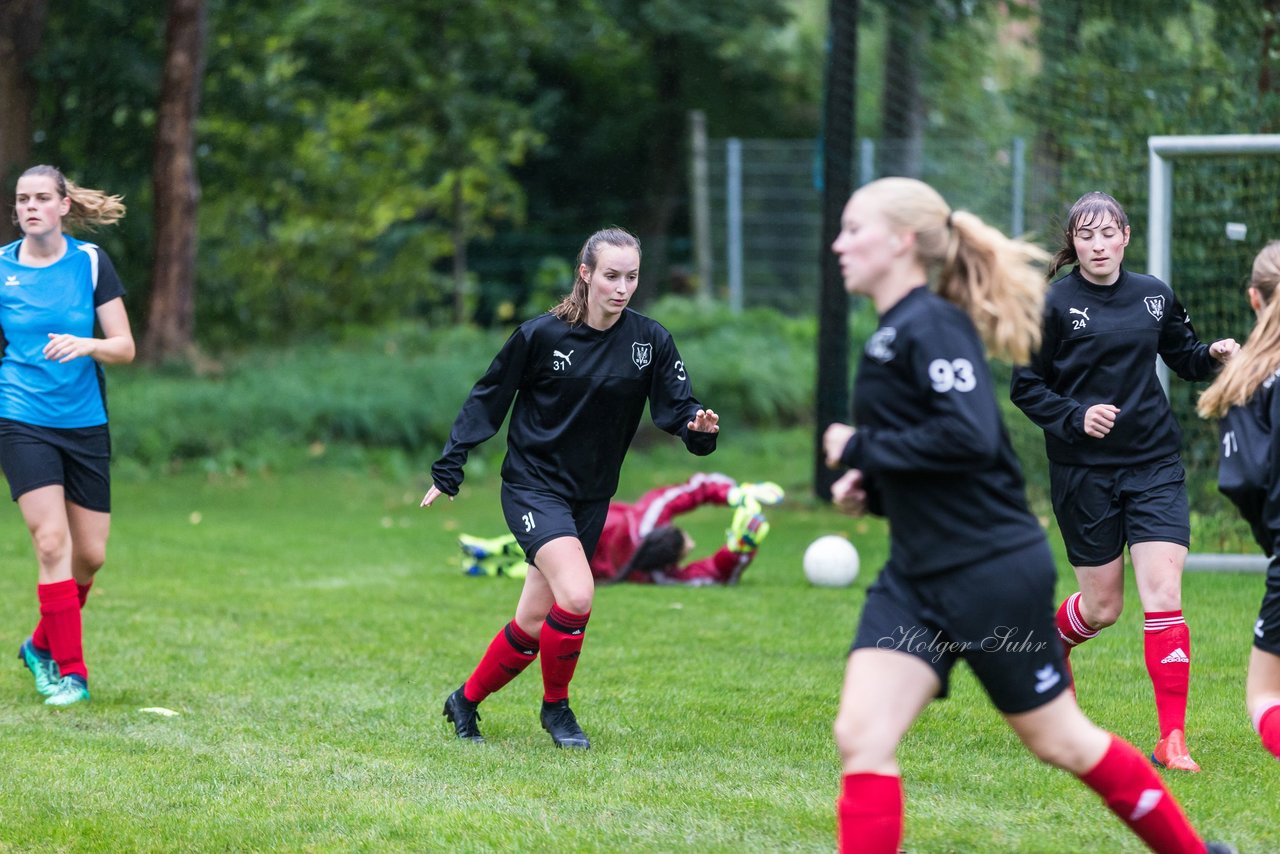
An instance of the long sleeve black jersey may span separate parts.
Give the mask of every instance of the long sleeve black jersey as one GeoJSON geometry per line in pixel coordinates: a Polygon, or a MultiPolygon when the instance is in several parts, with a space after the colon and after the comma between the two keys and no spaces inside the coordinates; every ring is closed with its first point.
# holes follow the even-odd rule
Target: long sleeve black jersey
{"type": "Polygon", "coordinates": [[[506,482],[548,490],[572,501],[606,500],[616,492],[621,465],[648,401],[654,424],[669,433],[681,436],[690,452],[702,456],[715,450],[716,434],[688,430],[686,425],[702,406],[693,396],[688,371],[668,331],[657,322],[627,308],[615,324],[604,332],[582,324],[571,326],[550,313],[523,323],[515,330],[471,392],[456,419],[441,457],[432,466],[433,483],[445,494],[456,495],[463,478],[463,469],[469,450],[495,434],[511,410],[506,456],[500,473],[506,482]]]}
{"type": "Polygon", "coordinates": [[[1012,401],[1044,431],[1048,458],[1054,462],[1073,465],[1128,465],[1149,462],[1180,452],[1181,435],[1157,376],[1155,362],[1159,355],[1174,372],[1187,381],[1209,379],[1219,366],[1209,353],[1209,345],[1199,343],[1186,312],[1167,284],[1152,276],[1122,271],[1113,286],[1092,285],[1075,270],[1053,283],[1046,299],[1042,346],[1029,365],[1014,370],[1010,393],[1012,401]],[[1085,435],[1082,424],[1087,408],[1104,402],[1120,408],[1113,430],[1101,440],[1085,435]]]}
{"type": "Polygon", "coordinates": [[[875,495],[891,528],[890,556],[894,566],[905,575],[922,575],[952,569],[1020,549],[1045,536],[1026,505],[1024,481],[994,397],[993,384],[979,336],[967,314],[923,286],[910,292],[887,312],[865,346],[855,382],[853,411],[856,431],[843,453],[842,462],[863,472],[869,495],[875,495]]]}
{"type": "Polygon", "coordinates": [[[1256,541],[1269,557],[1275,553],[1277,535],[1280,535],[1280,471],[1274,470],[1273,436],[1272,425],[1280,414],[1280,395],[1274,394],[1274,386],[1280,375],[1278,371],[1265,381],[1246,404],[1230,408],[1220,422],[1219,490],[1234,503],[1251,529],[1256,541]]]}

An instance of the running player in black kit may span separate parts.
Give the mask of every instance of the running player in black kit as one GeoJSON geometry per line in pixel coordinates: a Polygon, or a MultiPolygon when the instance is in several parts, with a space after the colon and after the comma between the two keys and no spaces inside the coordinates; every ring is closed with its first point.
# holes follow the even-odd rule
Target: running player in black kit
{"type": "Polygon", "coordinates": [[[897,852],[902,835],[903,795],[895,748],[912,723],[932,700],[946,695],[950,669],[964,658],[1012,728],[1035,755],[1080,777],[1144,842],[1157,852],[1228,851],[1230,847],[1205,846],[1153,769],[1132,745],[1096,727],[1081,713],[1070,690],[1053,618],[1054,563],[1043,532],[1026,506],[1023,480],[997,407],[983,343],[997,356],[1024,362],[1038,342],[1044,285],[1037,263],[1045,254],[1028,244],[1009,240],[971,213],[950,210],[938,192],[914,179],[886,178],[863,186],[849,200],[833,250],[839,257],[846,290],[872,299],[881,322],[866,344],[855,383],[854,425],[832,424],[823,435],[827,463],[849,467],[831,491],[838,507],[853,514],[869,511],[887,516],[891,534],[889,559],[869,591],[848,663],[835,729],[845,774],[838,809],[840,850],[879,854],[897,852]]]}
{"type": "Polygon", "coordinates": [[[568,687],[578,660],[592,604],[594,583],[588,560],[601,533],[626,452],[648,402],[655,425],[682,438],[691,453],[701,456],[715,451],[719,417],[694,399],[687,369],[668,331],[656,322],[627,308],[639,278],[640,246],[636,237],[615,227],[592,234],[581,249],[572,293],[551,312],[519,325],[473,389],[455,421],[441,458],[432,466],[432,485],[420,504],[428,507],[441,495],[456,496],[469,450],[494,435],[511,410],[501,496],[506,522],[535,570],[527,575],[514,619],[498,632],[470,678],[445,701],[444,711],[459,738],[481,742],[477,704],[512,680],[541,653],[544,694],[540,721],[558,747],[586,749],[590,744],[568,703],[568,687]]]}
{"type": "Polygon", "coordinates": [[[1190,540],[1189,511],[1180,454],[1181,435],[1155,371],[1157,356],[1186,381],[1210,379],[1239,346],[1231,339],[1202,344],[1169,286],[1156,278],[1127,271],[1121,266],[1131,230],[1125,213],[1115,198],[1095,191],[1079,198],[1068,215],[1062,246],[1051,264],[1050,276],[1069,263],[1075,269],[1053,283],[1046,300],[1042,344],[1028,366],[1014,370],[1010,399],[1045,432],[1053,508],[1081,590],[1062,602],[1055,620],[1067,653],[1117,621],[1123,606],[1123,551],[1127,542],[1144,615],[1144,646],[1147,669],[1153,685],[1160,733],[1152,758],[1163,767],[1199,772],[1186,747],[1185,724],[1191,655],[1190,633],[1182,614],[1181,575],[1190,540]]]}
{"type": "Polygon", "coordinates": [[[1265,748],[1280,759],[1280,558],[1276,558],[1280,535],[1280,432],[1272,426],[1280,422],[1280,396],[1274,390],[1280,374],[1280,310],[1275,290],[1280,283],[1280,240],[1268,243],[1254,259],[1248,290],[1250,303],[1259,319],[1246,343],[1199,400],[1198,411],[1202,417],[1219,417],[1222,437],[1218,488],[1236,504],[1262,549],[1272,559],[1267,574],[1266,588],[1256,623],[1246,682],[1246,707],[1265,748]]]}

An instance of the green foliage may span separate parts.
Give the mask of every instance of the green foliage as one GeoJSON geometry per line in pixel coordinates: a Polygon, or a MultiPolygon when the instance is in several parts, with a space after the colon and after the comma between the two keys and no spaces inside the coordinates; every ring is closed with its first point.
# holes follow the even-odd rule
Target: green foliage
{"type": "MultiPolygon", "coordinates": [[[[329,454],[334,446],[397,450],[415,457],[437,455],[464,399],[509,333],[468,328],[434,329],[414,322],[396,326],[353,330],[336,342],[317,341],[288,348],[252,348],[227,357],[221,372],[201,376],[188,369],[113,369],[108,374],[114,453],[147,470],[198,462],[215,470],[274,468],[289,465],[300,457],[329,454]]],[[[754,310],[735,317],[723,307],[670,297],[645,311],[671,329],[693,376],[695,394],[732,424],[771,427],[809,423],[812,410],[815,324],[811,319],[792,319],[768,310],[754,310]]],[[[504,446],[500,437],[486,444],[485,454],[499,454],[504,446]]]]}

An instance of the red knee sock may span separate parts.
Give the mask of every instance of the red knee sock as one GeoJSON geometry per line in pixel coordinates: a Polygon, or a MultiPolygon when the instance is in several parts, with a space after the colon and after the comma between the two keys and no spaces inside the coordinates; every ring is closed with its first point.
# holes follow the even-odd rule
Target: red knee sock
{"type": "Polygon", "coordinates": [[[76,583],[71,579],[60,582],[38,585],[38,597],[40,602],[41,620],[52,656],[57,663],[62,676],[78,675],[87,680],[87,670],[83,659],[80,605],[76,583]]]}
{"type": "Polygon", "coordinates": [[[541,663],[544,685],[544,701],[556,702],[568,698],[568,687],[574,673],[583,643],[586,626],[590,616],[590,611],[584,614],[573,614],[554,604],[543,625],[541,632],[542,659],[541,663]]]}
{"type": "Polygon", "coordinates": [[[904,796],[900,777],[866,773],[846,774],[843,779],[843,792],[837,803],[838,833],[838,849],[841,854],[896,854],[903,834],[904,796]]]}
{"type": "Polygon", "coordinates": [[[538,642],[523,631],[512,620],[494,637],[476,668],[464,685],[464,696],[473,703],[478,703],[507,684],[533,662],[538,653],[538,642]]]}
{"type": "MultiPolygon", "coordinates": [[[[49,651],[49,642],[46,628],[43,619],[38,622],[36,629],[33,631],[32,639],[33,645],[40,650],[45,651],[49,651]]],[[[92,579],[88,584],[81,584],[77,583],[77,591],[80,608],[83,609],[93,583],[92,579]]]]}
{"type": "Polygon", "coordinates": [[[1257,728],[1265,748],[1278,758],[1280,758],[1280,703],[1264,711],[1258,721],[1257,728]]]}
{"type": "Polygon", "coordinates": [[[1065,599],[1058,610],[1055,619],[1059,635],[1064,645],[1065,652],[1069,655],[1074,647],[1097,636],[1100,630],[1091,628],[1084,618],[1080,608],[1081,593],[1077,592],[1065,599]]]}
{"type": "Polygon", "coordinates": [[[1166,737],[1174,729],[1184,730],[1189,684],[1189,671],[1191,647],[1189,630],[1183,618],[1182,611],[1145,612],[1144,641],[1146,665],[1153,685],[1161,738],[1166,737]]]}
{"type": "Polygon", "coordinates": [[[1205,845],[1187,819],[1176,801],[1144,757],[1129,743],[1113,735],[1108,751],[1097,765],[1079,778],[1103,798],[1109,808],[1141,839],[1157,854],[1181,854],[1205,851],[1205,845]]]}

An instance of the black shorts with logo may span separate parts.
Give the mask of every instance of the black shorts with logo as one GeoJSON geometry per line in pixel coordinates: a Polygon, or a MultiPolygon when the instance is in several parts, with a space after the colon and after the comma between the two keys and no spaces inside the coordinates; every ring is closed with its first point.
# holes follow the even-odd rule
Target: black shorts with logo
{"type": "Polygon", "coordinates": [[[1268,567],[1265,591],[1254,630],[1254,647],[1280,657],[1280,558],[1272,560],[1268,567]]]}
{"type": "Polygon", "coordinates": [[[109,467],[111,452],[110,436],[107,425],[82,428],[54,428],[37,426],[7,419],[0,419],[0,465],[9,484],[12,499],[16,501],[22,495],[40,487],[62,484],[67,500],[93,511],[110,513],[110,486],[109,467]]]}
{"type": "Polygon", "coordinates": [[[569,501],[554,493],[532,487],[511,484],[504,481],[501,488],[501,503],[506,523],[522,548],[528,561],[536,566],[536,553],[541,546],[552,539],[566,536],[575,537],[580,541],[588,561],[593,553],[603,530],[608,510],[609,499],[583,502],[569,501]]]}
{"type": "Polygon", "coordinates": [[[1056,569],[1047,542],[1043,540],[986,562],[928,576],[905,577],[889,562],[869,589],[851,651],[862,649],[894,650],[917,657],[932,668],[940,682],[939,699],[948,696],[950,672],[960,658],[968,664],[999,711],[1010,715],[1034,710],[1058,696],[1069,685],[1064,656],[1054,621],[1056,569]]]}
{"type": "Polygon", "coordinates": [[[1050,479],[1052,503],[1069,559],[1074,566],[1100,566],[1122,556],[1125,546],[1145,542],[1167,542],[1190,546],[1189,508],[1185,484],[1185,473],[1178,454],[1154,462],[1131,467],[1111,466],[1079,466],[1050,463],[1050,479]]]}

